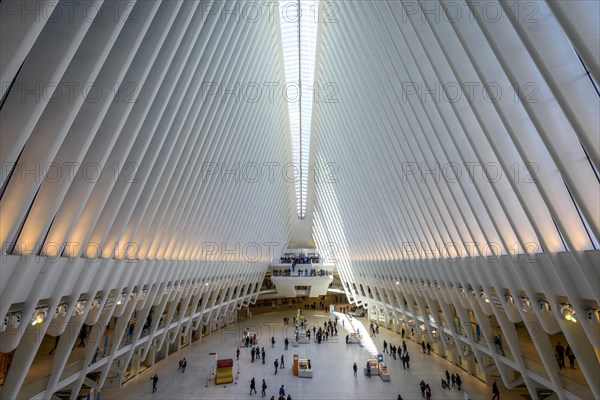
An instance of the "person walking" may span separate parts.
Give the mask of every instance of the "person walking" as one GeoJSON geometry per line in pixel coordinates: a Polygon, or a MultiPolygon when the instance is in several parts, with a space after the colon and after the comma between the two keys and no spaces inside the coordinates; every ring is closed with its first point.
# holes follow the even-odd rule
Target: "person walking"
{"type": "Polygon", "coordinates": [[[79,338],[80,340],[79,347],[85,347],[85,340],[87,336],[87,325],[83,324],[83,325],[80,331],[79,338]]]}
{"type": "Polygon", "coordinates": [[[238,361],[239,359],[240,351],[239,346],[236,351],[236,357],[238,361]]]}
{"type": "Polygon", "coordinates": [[[559,341],[555,348],[555,355],[557,359],[559,365],[559,369],[565,368],[565,348],[559,341]]]}
{"type": "Polygon", "coordinates": [[[450,387],[450,374],[448,370],[445,371],[446,379],[446,384],[449,389],[450,387]]]}
{"type": "Polygon", "coordinates": [[[285,369],[284,360],[284,356],[282,353],[280,360],[280,369],[285,369]]]}
{"type": "Polygon", "coordinates": [[[251,351],[251,362],[254,363],[255,357],[255,348],[252,348],[251,351]]]}
{"type": "Polygon", "coordinates": [[[271,339],[272,346],[274,349],[275,339],[273,336],[271,339]]]}
{"type": "Polygon", "coordinates": [[[575,369],[575,367],[574,365],[576,357],[571,348],[570,345],[568,345],[565,352],[566,352],[566,355],[569,360],[570,366],[571,369],[575,369]]]}
{"type": "Polygon", "coordinates": [[[286,337],[284,342],[285,346],[285,350],[288,350],[289,341],[287,337],[286,337]]]}
{"type": "Polygon", "coordinates": [[[187,362],[186,358],[183,358],[182,367],[182,373],[185,373],[185,370],[187,366],[187,362]]]}
{"type": "Polygon", "coordinates": [[[427,355],[430,355],[431,353],[431,346],[429,342],[428,341],[426,347],[427,351],[427,355]]]}
{"type": "Polygon", "coordinates": [[[278,370],[279,364],[277,359],[275,359],[274,363],[275,371],[275,375],[276,375],[278,370]]]}
{"type": "Polygon", "coordinates": [[[423,354],[426,354],[426,347],[424,339],[421,344],[423,352],[423,354]]]}
{"type": "Polygon", "coordinates": [[[180,359],[178,365],[178,371],[181,371],[182,369],[183,363],[183,359],[180,359]]]}
{"type": "Polygon", "coordinates": [[[152,393],[153,393],[158,390],[157,389],[158,376],[156,374],[150,379],[152,382],[152,393]]]}
{"type": "Polygon", "coordinates": [[[500,400],[500,395],[499,388],[498,388],[496,380],[494,380],[492,388],[492,391],[493,395],[492,400],[500,400]]]}
{"type": "Polygon", "coordinates": [[[384,353],[388,353],[388,345],[386,341],[384,339],[383,344],[383,351],[384,353]]]}
{"type": "Polygon", "coordinates": [[[457,373],[456,376],[456,384],[459,391],[461,390],[462,381],[459,375],[457,373]]]}
{"type": "Polygon", "coordinates": [[[262,382],[262,390],[261,394],[263,398],[267,395],[266,394],[267,385],[265,381],[265,379],[263,379],[262,382]]]}
{"type": "Polygon", "coordinates": [[[285,398],[285,394],[284,385],[281,385],[280,389],[279,390],[279,394],[280,396],[284,396],[285,398]]]}
{"type": "Polygon", "coordinates": [[[432,395],[431,389],[429,385],[427,384],[426,383],[425,390],[425,394],[426,400],[430,400],[432,395]]]}
{"type": "Polygon", "coordinates": [[[358,368],[356,363],[355,361],[353,365],[354,377],[357,377],[357,370],[358,368]]]}
{"type": "Polygon", "coordinates": [[[370,364],[371,363],[367,362],[367,368],[366,366],[367,371],[367,375],[370,379],[371,377],[371,369],[370,364]]]}
{"type": "Polygon", "coordinates": [[[253,377],[250,382],[250,395],[254,394],[251,392],[257,393],[255,386],[255,378],[253,377]]]}
{"type": "Polygon", "coordinates": [[[496,335],[498,336],[494,336],[494,342],[497,352],[503,356],[505,356],[505,355],[502,344],[501,335],[496,335]]]}

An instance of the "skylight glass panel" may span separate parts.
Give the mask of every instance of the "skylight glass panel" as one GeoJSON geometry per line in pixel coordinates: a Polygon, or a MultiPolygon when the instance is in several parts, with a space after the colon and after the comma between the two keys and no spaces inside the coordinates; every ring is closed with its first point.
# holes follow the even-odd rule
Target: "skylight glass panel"
{"type": "Polygon", "coordinates": [[[292,152],[292,158],[295,168],[295,182],[297,213],[299,218],[303,219],[306,213],[311,127],[313,99],[312,90],[314,83],[315,58],[318,22],[318,1],[312,0],[280,0],[280,20],[287,94],[292,152]]]}

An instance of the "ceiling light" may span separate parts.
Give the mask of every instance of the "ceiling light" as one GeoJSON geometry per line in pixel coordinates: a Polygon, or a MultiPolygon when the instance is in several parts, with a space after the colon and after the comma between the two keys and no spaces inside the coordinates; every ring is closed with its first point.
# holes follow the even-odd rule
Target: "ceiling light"
{"type": "Polygon", "coordinates": [[[120,305],[127,301],[127,297],[128,295],[126,291],[123,291],[119,297],[119,298],[116,304],[119,305],[120,305]]]}
{"type": "Polygon", "coordinates": [[[15,328],[19,326],[21,319],[21,313],[15,313],[9,316],[9,323],[12,327],[16,327],[15,328]]]}
{"type": "Polygon", "coordinates": [[[565,303],[560,303],[561,313],[565,319],[566,320],[572,322],[577,322],[576,315],[575,311],[573,309],[571,304],[565,303]]]}
{"type": "Polygon", "coordinates": [[[600,322],[600,310],[592,308],[587,308],[586,311],[588,319],[594,324],[599,324],[600,322]]]}
{"type": "Polygon", "coordinates": [[[59,316],[64,317],[66,316],[68,309],[68,307],[66,303],[63,303],[58,306],[56,311],[55,318],[59,316]]]}
{"type": "Polygon", "coordinates": [[[526,296],[521,296],[520,299],[522,310],[525,312],[530,312],[531,310],[531,303],[528,297],[526,296]]]}
{"type": "Polygon", "coordinates": [[[484,290],[480,290],[480,295],[481,299],[485,301],[486,303],[490,303],[490,299],[489,298],[485,292],[484,290]]]}
{"type": "Polygon", "coordinates": [[[79,315],[83,314],[85,310],[86,303],[87,302],[82,300],[77,303],[75,308],[75,312],[79,315]]]}
{"type": "Polygon", "coordinates": [[[540,309],[541,310],[545,312],[549,312],[551,311],[551,307],[548,301],[544,300],[545,299],[540,299],[538,302],[540,309]]]}
{"type": "Polygon", "coordinates": [[[35,325],[39,324],[43,322],[47,316],[47,310],[45,309],[41,309],[37,311],[36,311],[33,317],[32,318],[31,325],[35,325]]]}

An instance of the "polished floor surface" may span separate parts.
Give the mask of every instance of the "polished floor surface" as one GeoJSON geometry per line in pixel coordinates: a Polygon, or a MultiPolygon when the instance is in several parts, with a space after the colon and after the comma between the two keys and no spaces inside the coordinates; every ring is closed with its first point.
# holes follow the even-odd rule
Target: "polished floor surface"
{"type": "MultiPolygon", "coordinates": [[[[383,382],[377,375],[370,378],[363,375],[362,368],[374,348],[362,347],[357,344],[345,345],[345,331],[352,329],[348,321],[339,324],[340,331],[337,338],[318,344],[313,342],[284,350],[284,337],[293,337],[293,325],[283,325],[283,316],[293,316],[292,311],[262,314],[229,326],[189,345],[148,369],[119,388],[103,389],[101,399],[242,399],[261,398],[262,378],[267,382],[266,399],[277,398],[279,389],[283,384],[286,394],[291,394],[293,400],[358,399],[385,399],[396,400],[400,393],[404,400],[422,399],[418,383],[422,379],[431,385],[433,399],[491,399],[491,389],[485,384],[437,355],[424,355],[420,347],[411,341],[406,341],[411,358],[410,369],[403,370],[401,362],[384,355],[391,374],[391,382],[383,382]],[[260,359],[251,364],[250,348],[241,347],[240,361],[235,361],[239,338],[246,327],[258,333],[259,345],[267,351],[265,365],[260,359]],[[211,352],[216,352],[218,358],[234,358],[234,383],[216,386],[212,381],[206,383],[215,363],[215,356],[211,352]],[[293,354],[310,359],[314,373],[314,378],[299,378],[292,375],[292,362],[293,354]],[[447,368],[450,373],[459,373],[463,382],[462,390],[442,390],[440,381],[447,368]],[[285,369],[280,369],[275,376],[274,361],[284,355],[285,369]],[[189,361],[185,373],[178,372],[178,360],[184,357],[189,361]],[[150,378],[156,373],[159,378],[157,391],[152,394],[150,378]],[[250,380],[255,377],[257,394],[249,395],[250,380]],[[353,376],[352,366],[355,361],[359,367],[358,377],[353,376]],[[276,341],[273,349],[269,340],[273,335],[276,341]]],[[[386,329],[380,329],[380,334],[373,338],[373,343],[377,350],[383,351],[383,340],[399,345],[401,341],[400,336],[386,329]]],[[[323,323],[331,317],[323,312],[304,311],[310,326],[323,323]]],[[[500,383],[502,400],[512,399],[523,400],[522,396],[504,389],[500,383]]],[[[366,319],[360,319],[367,326],[366,319]]],[[[360,321],[354,320],[354,327],[360,321]]]]}

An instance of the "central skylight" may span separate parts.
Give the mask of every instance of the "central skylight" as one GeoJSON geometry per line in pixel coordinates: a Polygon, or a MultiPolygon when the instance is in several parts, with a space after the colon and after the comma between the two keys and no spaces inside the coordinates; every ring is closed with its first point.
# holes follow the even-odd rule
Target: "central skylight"
{"type": "Polygon", "coordinates": [[[319,2],[318,0],[280,0],[280,20],[288,104],[292,153],[292,160],[295,168],[295,183],[297,210],[298,217],[302,220],[305,216],[307,200],[307,185],[309,169],[309,154],[313,98],[312,93],[314,78],[319,2]]]}

